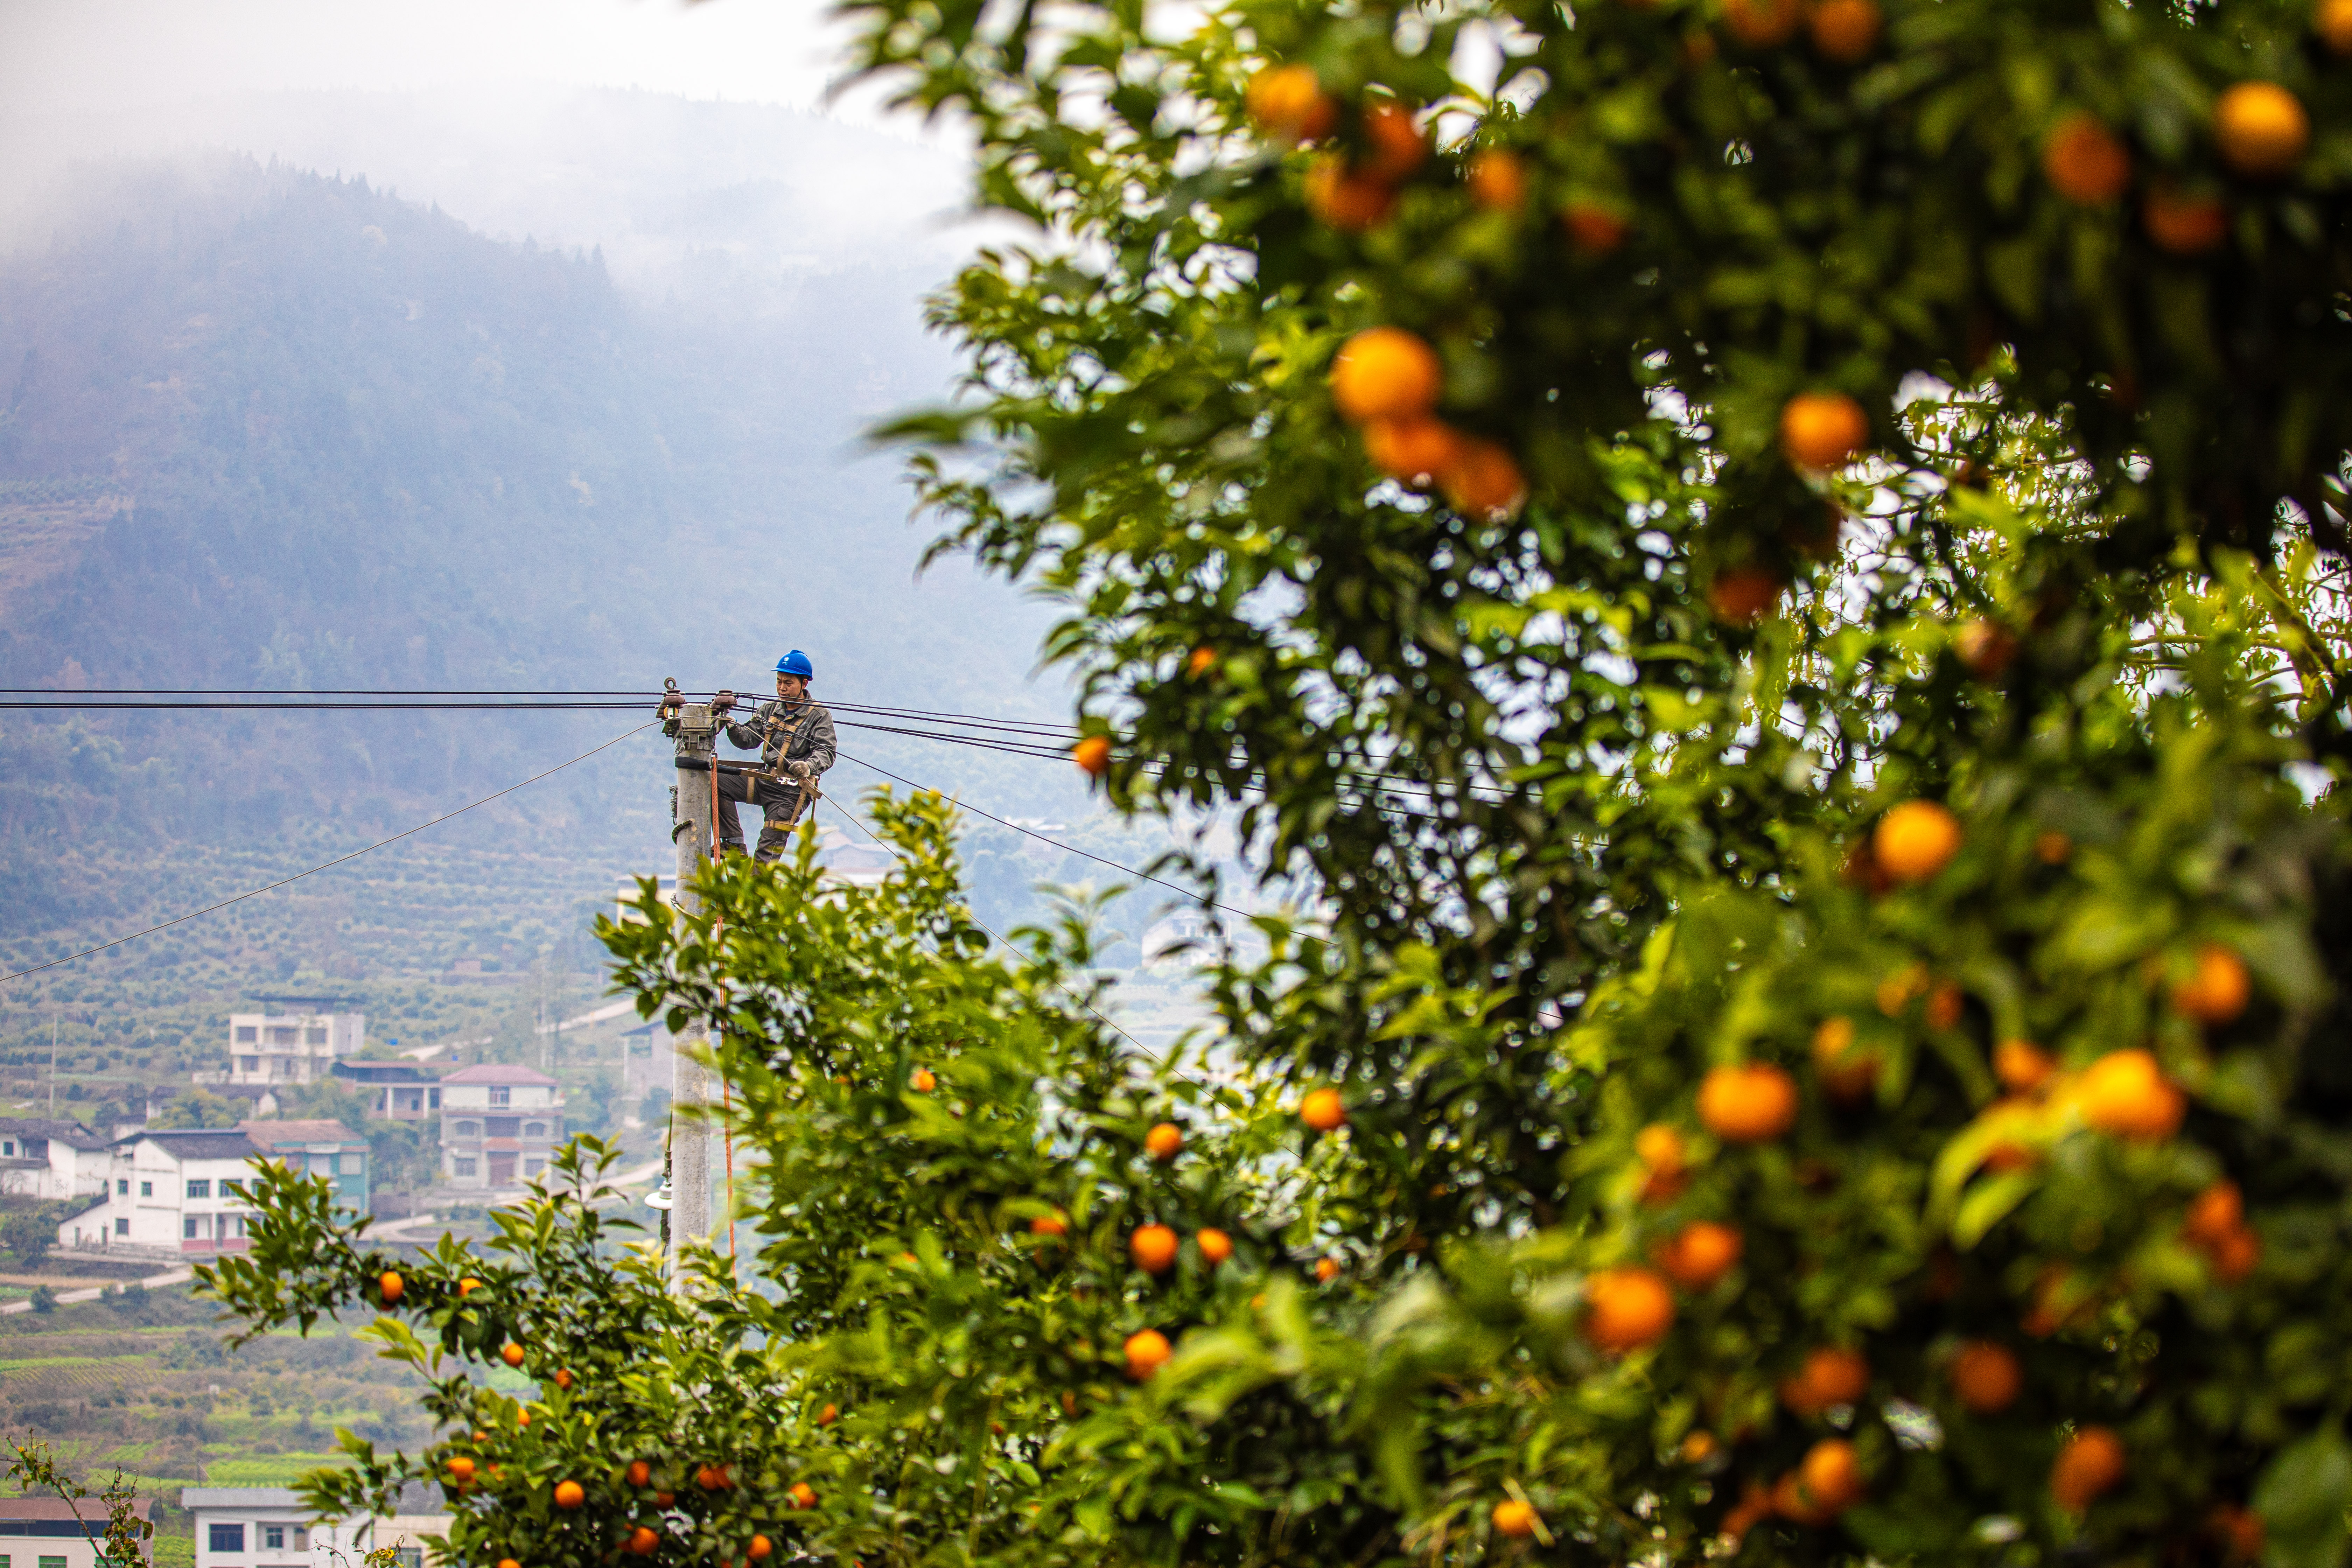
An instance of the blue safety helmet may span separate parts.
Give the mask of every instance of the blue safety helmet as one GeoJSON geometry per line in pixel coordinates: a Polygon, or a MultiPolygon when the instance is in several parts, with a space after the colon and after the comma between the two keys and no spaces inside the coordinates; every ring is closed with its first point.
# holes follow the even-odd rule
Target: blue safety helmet
{"type": "Polygon", "coordinates": [[[813,679],[813,667],[807,656],[799,649],[793,649],[778,661],[774,671],[779,675],[792,675],[799,677],[805,681],[813,679]]]}

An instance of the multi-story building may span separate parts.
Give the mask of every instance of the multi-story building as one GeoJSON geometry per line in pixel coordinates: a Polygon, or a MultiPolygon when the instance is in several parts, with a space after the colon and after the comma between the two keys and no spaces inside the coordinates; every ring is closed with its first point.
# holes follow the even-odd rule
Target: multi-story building
{"type": "Polygon", "coordinates": [[[564,1096],[553,1078],[530,1068],[503,1064],[483,1064],[450,1073],[442,1079],[442,1180],[450,1187],[487,1189],[510,1187],[537,1176],[545,1169],[550,1151],[563,1140],[564,1096]]]}
{"type": "Polygon", "coordinates": [[[240,1122],[239,1129],[260,1155],[331,1181],[342,1205],[361,1215],[370,1212],[370,1144],[336,1120],[256,1120],[240,1122]]]}
{"type": "Polygon", "coordinates": [[[365,1046],[364,1014],[325,1010],[334,1005],[335,998],[265,998],[278,1010],[266,1013],[243,1013],[231,1015],[227,1082],[234,1084],[307,1083],[326,1076],[335,1059],[358,1054],[365,1046]]]}
{"type": "Polygon", "coordinates": [[[445,1541],[452,1520],[439,1502],[436,1489],[413,1485],[402,1490],[397,1513],[386,1518],[324,1521],[311,1519],[291,1488],[188,1487],[183,1489],[182,1502],[194,1515],[195,1568],[356,1568],[373,1550],[389,1549],[402,1568],[424,1568],[426,1542],[445,1541]]]}
{"type": "MultiPolygon", "coordinates": [[[[89,1498],[72,1504],[59,1498],[0,1497],[0,1568],[131,1568],[130,1564],[105,1556],[101,1550],[110,1515],[101,1499],[89,1498]]],[[[137,1512],[152,1524],[161,1510],[160,1502],[151,1501],[137,1512]]],[[[152,1542],[144,1547],[136,1561],[143,1563],[152,1559],[152,1542]]]]}
{"type": "Polygon", "coordinates": [[[109,1191],[101,1202],[59,1224],[59,1244],[152,1258],[208,1257],[246,1250],[248,1205],[239,1195],[240,1184],[252,1177],[256,1144],[241,1131],[144,1131],[125,1136],[113,1145],[109,1191]]]}
{"type": "Polygon", "coordinates": [[[0,1120],[0,1193],[58,1201],[103,1194],[111,1172],[113,1135],[75,1121],[30,1118],[0,1120]]]}
{"type": "Polygon", "coordinates": [[[437,1119],[440,1109],[441,1070],[415,1062],[337,1060],[331,1067],[333,1079],[367,1097],[370,1118],[420,1122],[437,1119]]]}

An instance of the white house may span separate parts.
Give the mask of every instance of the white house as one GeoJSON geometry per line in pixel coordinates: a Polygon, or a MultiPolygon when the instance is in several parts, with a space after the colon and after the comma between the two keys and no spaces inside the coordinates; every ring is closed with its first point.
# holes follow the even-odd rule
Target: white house
{"type": "Polygon", "coordinates": [[[507,1064],[483,1064],[452,1072],[442,1079],[442,1179],[447,1186],[487,1189],[509,1187],[537,1176],[544,1170],[551,1149],[563,1141],[564,1097],[554,1078],[529,1068],[507,1064]]]}
{"type": "Polygon", "coordinates": [[[234,1084],[307,1083],[327,1076],[335,1059],[358,1054],[365,1046],[365,1015],[294,1008],[292,999],[281,999],[288,1012],[233,1014],[230,1018],[229,1058],[226,1081],[234,1084]]]}
{"type": "Polygon", "coordinates": [[[252,1179],[250,1163],[257,1152],[254,1142],[240,1131],[142,1131],[114,1144],[109,1191],[98,1205],[59,1224],[60,1245],[155,1258],[209,1257],[246,1249],[247,1205],[236,1195],[231,1186],[252,1179]]]}
{"type": "Polygon", "coordinates": [[[189,1487],[183,1489],[183,1505],[194,1514],[195,1568],[360,1568],[368,1551],[389,1547],[404,1568],[422,1568],[426,1541],[445,1540],[451,1521],[434,1489],[413,1485],[402,1491],[398,1512],[386,1518],[327,1522],[311,1520],[291,1489],[189,1487]]]}
{"type": "MultiPolygon", "coordinates": [[[[93,1497],[74,1505],[58,1498],[14,1497],[0,1499],[0,1563],[8,1568],[99,1568],[103,1562],[97,1546],[103,1542],[109,1516],[104,1502],[93,1497]]],[[[150,1500],[140,1515],[153,1523],[161,1504],[150,1500]]],[[[147,1549],[152,1559],[152,1541],[147,1549]]]]}
{"type": "Polygon", "coordinates": [[[113,1135],[71,1121],[26,1118],[0,1120],[0,1193],[59,1201],[104,1194],[111,1170],[113,1135]]]}

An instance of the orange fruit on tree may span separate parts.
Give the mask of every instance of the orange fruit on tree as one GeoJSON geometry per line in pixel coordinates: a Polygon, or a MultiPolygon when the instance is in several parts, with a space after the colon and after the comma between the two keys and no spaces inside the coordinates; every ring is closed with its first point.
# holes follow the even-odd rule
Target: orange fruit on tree
{"type": "Polygon", "coordinates": [[[1498,521],[1516,515],[1528,499],[1525,478],[1512,455],[1500,445],[1479,437],[1458,437],[1452,456],[1436,476],[1448,503],[1456,510],[1477,520],[1498,521]]]}
{"type": "Polygon", "coordinates": [[[1851,1405],[1859,1402],[1868,1390],[1870,1371],[1867,1361],[1857,1352],[1842,1347],[1822,1346],[1810,1351],[1796,1375],[1782,1382],[1779,1392],[1784,1404],[1800,1414],[1813,1415],[1838,1405],[1851,1405]]]}
{"type": "Polygon", "coordinates": [[[652,1555],[657,1547],[661,1537],[648,1526],[639,1525],[632,1531],[627,1542],[627,1548],[632,1553],[639,1555],[652,1555]]]}
{"type": "Polygon", "coordinates": [[[470,1481],[476,1473],[475,1460],[464,1456],[457,1456],[447,1460],[445,1467],[446,1473],[454,1479],[460,1483],[470,1481]]]}
{"type": "Polygon", "coordinates": [[[2210,1245],[2209,1251],[2215,1272],[2223,1282],[2233,1285],[2244,1281],[2259,1265],[2263,1250],[2260,1237],[2249,1228],[2241,1226],[2225,1234],[2210,1245]]]}
{"type": "Polygon", "coordinates": [[[1979,680],[1991,681],[2006,670],[2019,647],[2016,637],[1996,623],[1979,618],[1964,623],[1955,630],[1953,643],[1955,654],[1963,667],[1979,680]]]}
{"type": "Polygon", "coordinates": [[[2242,175],[2270,177],[2286,174],[2301,160],[2310,142],[2310,118],[2298,99],[2288,89],[2268,81],[2249,81],[2237,83],[2221,93],[2214,107],[2215,135],[2224,161],[2242,175]]]}
{"type": "Polygon", "coordinates": [[[402,1276],[396,1272],[386,1271],[379,1276],[378,1286],[381,1299],[387,1307],[399,1301],[404,1292],[404,1282],[402,1276]]]}
{"type": "Polygon", "coordinates": [[[746,1550],[746,1557],[751,1561],[762,1561],[772,1554],[773,1548],[772,1541],[763,1534],[754,1534],[746,1550]]]}
{"type": "Polygon", "coordinates": [[[1318,157],[1308,169],[1304,184],[1305,202],[1310,213],[1328,226],[1346,232],[1361,232],[1381,226],[1394,213],[1395,193],[1390,184],[1351,168],[1336,153],[1318,157]]]}
{"type": "Polygon", "coordinates": [[[1173,1122],[1163,1122],[1155,1125],[1147,1132],[1144,1142],[1145,1150],[1154,1159],[1162,1162],[1172,1160],[1181,1150],[1184,1141],[1181,1131],[1173,1122]]]}
{"type": "Polygon", "coordinates": [[[1728,1142],[1760,1142],[1781,1137],[1794,1125],[1800,1107],[1796,1082],[1784,1069],[1766,1062],[1718,1066],[1706,1072],[1697,1091],[1696,1109],[1700,1121],[1713,1133],[1728,1142]]]}
{"type": "Polygon", "coordinates": [[[2033,843],[2033,849],[2037,859],[2047,865],[2055,866],[2063,864],[2071,858],[2073,845],[2071,837],[2064,833],[2053,830],[2046,830],[2037,835],[2033,843]]]}
{"type": "Polygon", "coordinates": [[[1150,1224],[1137,1228],[1130,1237],[1130,1254],[1136,1265],[1147,1272],[1155,1275],[1166,1272],[1174,1263],[1178,1253],[1179,1242],[1175,1232],[1165,1225],[1150,1224]]]}
{"type": "Polygon", "coordinates": [[[796,1482],[790,1489],[788,1495],[794,1507],[801,1509],[808,1509],[815,1506],[818,1495],[808,1482],[796,1482]]]}
{"type": "Polygon", "coordinates": [[[1337,122],[1337,107],[1320,87],[1316,72],[1310,66],[1297,63],[1264,68],[1253,77],[1244,92],[1244,107],[1251,120],[1266,134],[1294,142],[1318,139],[1328,133],[1337,122]]]}
{"type": "Polygon", "coordinates": [[[2203,1190],[2189,1203],[2183,1225],[2183,1234],[2199,1244],[2211,1245],[2243,1226],[2243,1206],[2242,1192],[2234,1181],[2219,1180],[2203,1190]]]}
{"type": "Polygon", "coordinates": [[[1193,648],[1188,658],[1186,667],[1188,675],[1196,678],[1202,676],[1214,668],[1219,658],[1214,648],[1204,646],[1193,648]]]}
{"type": "Polygon", "coordinates": [[[531,1423],[530,1412],[527,1409],[518,1410],[517,1422],[520,1427],[527,1428],[531,1423]]]}
{"type": "Polygon", "coordinates": [[[1352,334],[1335,358],[1329,379],[1334,404],[1343,417],[1359,424],[1376,418],[1407,418],[1428,415],[1443,389],[1443,371],[1436,351],[1417,334],[1393,326],[1376,326],[1352,334]]]}
{"type": "Polygon", "coordinates": [[[558,1482],[553,1489],[553,1500],[558,1509],[575,1510],[583,1506],[585,1500],[584,1489],[577,1481],[568,1479],[558,1482]]]}
{"type": "Polygon", "coordinates": [[[2262,1557],[2266,1542],[2266,1527],[2262,1516],[2249,1509],[2228,1503],[2217,1504],[2209,1516],[2209,1525],[2224,1548],[2227,1558],[2233,1563],[2253,1563],[2262,1557]]]}
{"type": "Polygon", "coordinates": [[[1318,1282],[1327,1283],[1337,1277],[1340,1271],[1340,1267],[1337,1260],[1329,1257],[1317,1258],[1314,1268],[1314,1273],[1318,1282]]]}
{"type": "Polygon", "coordinates": [[[822,1408],[817,1418],[817,1425],[823,1427],[831,1426],[838,1417],[837,1405],[828,1401],[822,1408]]]}
{"type": "Polygon", "coordinates": [[[1685,1289],[1694,1291],[1708,1290],[1738,1264],[1744,1252],[1744,1237],[1738,1228],[1712,1220],[1697,1220],[1686,1225],[1658,1249],[1656,1261],[1685,1289]]]}
{"type": "Polygon", "coordinates": [[[2078,205],[2097,205],[2115,201],[2129,184],[2131,164],[2128,151],[2103,122],[2085,111],[2075,111],[2060,120],[2044,144],[2042,162],[2044,175],[2057,193],[2078,205]]]}
{"type": "Polygon", "coordinates": [[[1724,0],[1723,12],[1725,24],[1737,38],[1752,47],[1768,47],[1783,42],[1793,34],[1801,19],[1801,0],[1724,0]]]}
{"type": "Polygon", "coordinates": [[[1144,1329],[1129,1337],[1123,1345],[1129,1377],[1139,1382],[1148,1380],[1171,1357],[1171,1348],[1166,1337],[1157,1330],[1144,1329]]]}
{"type": "Polygon", "coordinates": [[[2220,1025],[2231,1022],[2243,1012],[2251,998],[2251,980],[2245,964],[2235,952],[2220,944],[2208,942],[2199,947],[2190,976],[2172,986],[2169,1000],[2174,1011],[2205,1025],[2220,1025]]]}
{"type": "Polygon", "coordinates": [[[458,1281],[458,1290],[461,1300],[469,1295],[475,1289],[479,1288],[482,1283],[478,1278],[467,1277],[458,1281]]]}
{"type": "Polygon", "coordinates": [[[2150,241],[2160,249],[2175,255],[2199,255],[2219,247],[2227,237],[2227,209],[2220,200],[2210,197],[2186,196],[2160,187],[2148,195],[2142,208],[2143,227],[2150,241]]]}
{"type": "Polygon", "coordinates": [[[1497,1534],[1514,1538],[1529,1536],[1534,1533],[1538,1520],[1537,1512],[1529,1503],[1515,1499],[1507,1499],[1496,1504],[1491,1512],[1492,1526],[1497,1534]]]}
{"type": "Polygon", "coordinates": [[[2080,1428],[2064,1442],[2053,1466],[2049,1480],[2050,1492],[2062,1508],[2079,1512],[2098,1496],[2113,1489],[2123,1478],[2126,1467],[2125,1448],[2118,1436],[2107,1427],[2093,1426],[2080,1428]]]}
{"type": "Polygon", "coordinates": [[[675,1493],[667,1490],[656,1490],[655,1500],[657,1508],[667,1509],[675,1503],[675,1493]]]}
{"type": "Polygon", "coordinates": [[[1194,1242],[1202,1258],[1213,1266],[1221,1264],[1231,1258],[1234,1246],[1229,1234],[1217,1227],[1204,1227],[1195,1233],[1194,1242]]]}
{"type": "Polygon", "coordinates": [[[1799,1471],[1801,1485],[1810,1500],[1816,1507],[1834,1513],[1848,1508],[1863,1495],[1864,1483],[1857,1455],[1852,1444],[1843,1438],[1828,1438],[1816,1443],[1805,1455],[1799,1471]]]}
{"type": "Polygon", "coordinates": [[[1066,1221],[1057,1214],[1034,1216],[1030,1222],[1029,1227],[1032,1234],[1043,1237],[1061,1237],[1066,1235],[1067,1230],[1066,1221]]]}
{"type": "Polygon", "coordinates": [[[1688,1160],[1684,1138],[1675,1129],[1662,1122],[1645,1126],[1635,1135],[1634,1152],[1648,1172],[1640,1194],[1643,1203],[1664,1203],[1678,1195],[1688,1184],[1688,1160]]]}
{"type": "Polygon", "coordinates": [[[1327,1087],[1310,1091],[1301,1100],[1299,1110],[1300,1118],[1311,1128],[1318,1131],[1328,1132],[1336,1130],[1346,1119],[1345,1105],[1338,1090],[1327,1087]]]}
{"type": "Polygon", "coordinates": [[[2319,0],[2315,16],[2315,26],[2327,47],[2338,56],[2352,55],[2352,0],[2319,0]]]}
{"type": "Polygon", "coordinates": [[[2012,1405],[2022,1389],[2021,1368],[2015,1355],[2006,1348],[1991,1342],[1979,1341],[1965,1345],[1951,1364],[1948,1377],[1955,1395],[1966,1409],[1979,1415],[1996,1414],[2012,1405]]]}
{"type": "Polygon", "coordinates": [[[1793,1469],[1783,1473],[1774,1486],[1771,1500],[1771,1511],[1791,1522],[1810,1526],[1826,1523],[1832,1516],[1832,1511],[1820,1505],[1804,1487],[1801,1471],[1793,1469]]]}
{"type": "Polygon", "coordinates": [[[1707,606],[1721,621],[1738,626],[1752,626],[1771,611],[1787,585],[1783,578],[1770,570],[1755,564],[1727,567],[1715,574],[1706,589],[1707,606]]]}
{"type": "Polygon", "coordinates": [[[1880,1068],[1875,1057],[1854,1051],[1855,1031],[1851,1019],[1840,1014],[1825,1019],[1815,1028],[1811,1042],[1811,1054],[1815,1071],[1832,1096],[1844,1101],[1857,1100],[1867,1095],[1875,1084],[1880,1068]]]}
{"type": "Polygon", "coordinates": [[[567,1391],[572,1387],[575,1380],[573,1374],[567,1369],[558,1369],[553,1380],[559,1388],[567,1391]]]}
{"type": "Polygon", "coordinates": [[[1372,104],[1362,115],[1361,129],[1371,157],[1364,172],[1372,178],[1391,185],[1400,183],[1416,172],[1428,159],[1432,148],[1429,134],[1417,123],[1412,110],[1391,100],[1372,104]]]}
{"type": "Polygon", "coordinates": [[[517,1342],[509,1342],[503,1346],[500,1352],[500,1358],[509,1367],[520,1367],[527,1357],[524,1348],[517,1342]]]}
{"type": "Polygon", "coordinates": [[[1603,256],[1617,250],[1630,231],[1630,218],[1613,208],[1592,201],[1571,201],[1562,208],[1560,217],[1573,248],[1587,256],[1603,256]]]}
{"type": "Polygon", "coordinates": [[[1843,392],[1819,391],[1797,394],[1784,404],[1779,423],[1782,451],[1796,467],[1819,473],[1843,466],[1865,447],[1870,437],[1870,421],[1861,404],[1843,392]]]}
{"type": "Polygon", "coordinates": [[[1367,421],[1362,430],[1366,458],[1385,475],[1417,489],[1428,486],[1454,464],[1463,444],[1461,436],[1444,422],[1425,415],[1391,418],[1383,416],[1367,421]]]}
{"type": "Polygon", "coordinates": [[[2086,1124],[2113,1135],[2147,1141],[2167,1139],[2178,1131],[2186,1111],[2185,1096],[2166,1079],[2156,1058],[2146,1049],[2133,1047],[2106,1053],[2086,1068],[2074,1085],[2073,1097],[2086,1124]]]}
{"type": "Polygon", "coordinates": [[[1995,1047],[1992,1065],[1995,1075],[2005,1087],[2018,1093],[2031,1093],[2049,1081],[2056,1070],[2056,1064],[2049,1055],[2029,1041],[2007,1037],[1995,1047]]]}
{"type": "Polygon", "coordinates": [[[1688,1434],[1678,1447],[1677,1457],[1683,1463],[1695,1465],[1703,1463],[1714,1455],[1717,1447],[1717,1440],[1711,1433],[1698,1429],[1688,1434]]]}
{"type": "Polygon", "coordinates": [[[1872,54],[1883,25],[1883,15],[1874,0],[1820,0],[1810,16],[1809,29],[1815,49],[1825,58],[1843,64],[1856,65],[1872,54]]]}
{"type": "Polygon", "coordinates": [[[649,1484],[651,1478],[651,1468],[648,1462],[640,1459],[632,1462],[627,1468],[626,1479],[631,1486],[642,1488],[649,1484]]]}
{"type": "Polygon", "coordinates": [[[1601,1351],[1614,1352],[1636,1350],[1658,1343],[1671,1329],[1676,1311],[1672,1288],[1664,1276],[1645,1267],[1622,1267],[1595,1272],[1586,1283],[1586,1314],[1581,1330],[1588,1342],[1601,1351]]]}
{"type": "Polygon", "coordinates": [[[909,1080],[910,1086],[915,1092],[929,1093],[934,1089],[937,1082],[935,1075],[928,1068],[918,1068],[912,1074],[909,1080]]]}
{"type": "Polygon", "coordinates": [[[1471,198],[1479,205],[1498,211],[1517,212],[1524,205],[1528,184],[1525,165],[1518,153],[1507,148],[1489,147],[1474,153],[1466,169],[1466,183],[1471,198]]]}
{"type": "Polygon", "coordinates": [[[521,1568],[520,1561],[510,1558],[504,1558],[499,1560],[499,1568],[521,1568]]]}
{"type": "Polygon", "coordinates": [[[1930,800],[1909,800],[1894,806],[1880,820],[1873,833],[1872,846],[1874,860],[1886,874],[1897,881],[1917,883],[1934,878],[1957,856],[1965,837],[1958,820],[1946,806],[1930,800]]]}
{"type": "Polygon", "coordinates": [[[1958,1026],[1963,1016],[1965,1002],[1964,993],[1955,982],[1942,981],[1931,985],[1923,1012],[1924,1020],[1932,1027],[1941,1030],[1950,1029],[1958,1026]]]}
{"type": "Polygon", "coordinates": [[[1087,736],[1076,743],[1072,751],[1073,759],[1082,771],[1093,777],[1101,778],[1108,771],[1111,756],[1111,742],[1107,736],[1087,736]]]}
{"type": "Polygon", "coordinates": [[[1772,1489],[1757,1481],[1750,1481],[1745,1489],[1739,1501],[1727,1510],[1718,1526],[1719,1533],[1738,1542],[1751,1529],[1771,1517],[1774,1511],[1772,1489]]]}

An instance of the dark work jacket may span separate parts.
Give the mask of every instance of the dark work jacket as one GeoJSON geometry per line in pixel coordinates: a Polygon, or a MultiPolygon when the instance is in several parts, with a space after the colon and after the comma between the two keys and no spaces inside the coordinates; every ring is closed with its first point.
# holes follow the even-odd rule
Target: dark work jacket
{"type": "Polygon", "coordinates": [[[772,699],[761,704],[747,722],[727,724],[726,734],[733,746],[761,752],[762,772],[782,774],[788,762],[807,762],[818,774],[829,770],[838,755],[835,727],[827,709],[811,700],[791,706],[772,699]]]}

